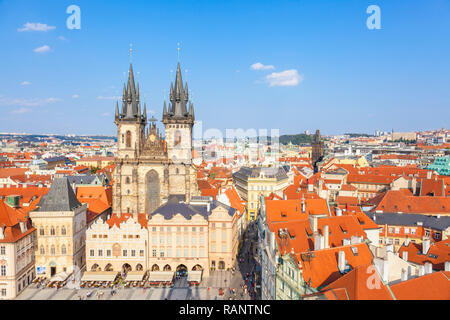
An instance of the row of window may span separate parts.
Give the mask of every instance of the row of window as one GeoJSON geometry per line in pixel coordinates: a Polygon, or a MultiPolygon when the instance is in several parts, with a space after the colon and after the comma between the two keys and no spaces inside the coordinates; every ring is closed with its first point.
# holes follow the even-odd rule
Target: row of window
{"type": "MultiPolygon", "coordinates": [[[[405,234],[410,234],[415,235],[416,233],[416,228],[412,228],[404,227],[403,230],[405,234]]],[[[400,232],[400,227],[389,227],[388,232],[390,233],[394,233],[399,234],[400,232]]]]}
{"type": "MultiPolygon", "coordinates": [[[[165,232],[163,231],[171,232],[177,230],[175,231],[180,232],[182,231],[182,227],[174,227],[172,231],[172,227],[168,226],[169,227],[162,227],[164,226],[159,227],[153,226],[151,230],[153,232],[165,232]]],[[[185,233],[186,232],[192,231],[193,232],[197,232],[197,227],[184,227],[183,229],[185,233]]],[[[198,231],[202,232],[204,231],[204,227],[200,227],[199,226],[198,231]]]]}
{"type": "MultiPolygon", "coordinates": [[[[53,244],[50,249],[50,254],[52,255],[56,255],[57,253],[56,247],[53,244]]],[[[63,255],[67,254],[67,250],[65,245],[63,245],[62,244],[60,253],[63,255]]],[[[41,255],[45,255],[46,253],[44,246],[41,245],[39,251],[41,255]]]]}
{"type": "MultiPolygon", "coordinates": [[[[50,235],[55,236],[56,234],[56,229],[52,226],[50,229],[50,235]]],[[[66,229],[63,225],[63,227],[61,227],[61,235],[66,235],[67,233],[66,229]]],[[[39,232],[40,236],[45,236],[45,231],[43,227],[41,227],[39,232]]]]}
{"type": "MultiPolygon", "coordinates": [[[[131,257],[136,257],[137,252],[138,251],[134,249],[130,250],[124,249],[122,251],[122,256],[124,257],[128,257],[128,254],[129,252],[131,257]]],[[[98,257],[102,257],[104,256],[103,253],[104,253],[102,249],[99,249],[97,253],[99,253],[97,255],[98,257]]],[[[109,249],[104,251],[106,251],[106,257],[111,257],[112,253],[113,252],[109,249]]],[[[92,249],[90,251],[90,257],[94,257],[95,255],[95,251],[96,250],[92,249]]],[[[139,250],[139,256],[142,257],[144,256],[144,250],[139,250]]]]}
{"type": "MultiPolygon", "coordinates": [[[[183,255],[180,254],[182,253],[181,249],[176,249],[176,253],[175,257],[190,257],[194,258],[199,257],[201,258],[206,257],[204,248],[197,251],[197,249],[196,248],[192,248],[190,252],[188,248],[183,250],[183,255]],[[188,254],[191,253],[191,255],[188,254]]],[[[172,255],[172,251],[171,249],[167,249],[167,251],[160,251],[158,256],[162,258],[167,257],[173,257],[172,255]]],[[[152,251],[152,257],[156,258],[157,257],[158,257],[156,248],[155,250],[154,248],[152,251]]]]}
{"type": "MultiPolygon", "coordinates": [[[[400,245],[400,240],[399,238],[391,239],[393,238],[388,238],[385,240],[385,244],[391,244],[400,245]]],[[[383,244],[383,239],[381,239],[379,240],[380,244],[383,244]]],[[[411,241],[412,243],[416,243],[416,240],[412,239],[411,241]]]]}

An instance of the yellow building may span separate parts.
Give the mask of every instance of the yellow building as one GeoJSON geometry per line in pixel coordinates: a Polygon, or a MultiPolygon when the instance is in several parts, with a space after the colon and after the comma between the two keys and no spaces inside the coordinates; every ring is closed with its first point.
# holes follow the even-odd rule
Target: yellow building
{"type": "Polygon", "coordinates": [[[239,171],[233,174],[233,182],[239,194],[247,203],[247,217],[249,221],[256,219],[259,206],[259,202],[260,196],[269,196],[272,192],[276,193],[285,189],[289,184],[289,179],[285,170],[281,167],[256,167],[254,168],[242,167],[239,171]]]}
{"type": "Polygon", "coordinates": [[[114,215],[105,222],[99,220],[88,228],[86,245],[87,263],[87,271],[92,272],[100,271],[129,272],[166,272],[187,271],[203,271],[203,276],[208,276],[211,269],[224,270],[233,267],[238,248],[238,221],[239,215],[236,210],[208,197],[194,197],[189,204],[170,201],[156,209],[151,215],[139,214],[136,218],[131,214],[114,215]]]}
{"type": "Polygon", "coordinates": [[[114,157],[96,156],[92,156],[94,157],[89,157],[83,158],[76,160],[76,164],[79,166],[86,166],[92,168],[97,168],[101,169],[105,167],[114,163],[115,159],[114,157]]]}

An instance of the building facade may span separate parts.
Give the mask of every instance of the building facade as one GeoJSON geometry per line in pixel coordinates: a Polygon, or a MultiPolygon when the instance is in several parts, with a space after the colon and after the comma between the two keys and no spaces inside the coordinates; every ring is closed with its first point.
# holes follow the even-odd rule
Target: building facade
{"type": "Polygon", "coordinates": [[[139,89],[139,84],[135,85],[132,64],[130,67],[127,85],[124,84],[121,113],[117,102],[116,109],[115,122],[117,126],[118,143],[118,153],[115,163],[113,198],[113,212],[118,214],[131,213],[136,217],[140,213],[151,213],[172,196],[185,200],[198,193],[196,182],[196,171],[191,160],[192,136],[192,129],[194,122],[194,111],[192,102],[187,109],[189,98],[187,83],[183,87],[180,64],[178,64],[175,82],[175,86],[171,83],[170,94],[170,104],[168,109],[164,101],[163,120],[165,128],[165,139],[160,133],[156,125],[156,119],[150,119],[151,124],[147,127],[147,114],[145,102],[142,113],[139,89]]]}
{"type": "Polygon", "coordinates": [[[272,193],[281,193],[289,184],[289,179],[284,168],[282,167],[256,167],[254,168],[242,167],[239,171],[233,174],[233,182],[239,194],[243,200],[247,201],[247,212],[248,214],[247,219],[250,221],[256,220],[259,207],[259,200],[261,196],[268,196],[272,193]]]}
{"type": "Polygon", "coordinates": [[[32,226],[31,222],[21,210],[17,210],[0,200],[0,300],[13,299],[27,287],[35,277],[34,264],[35,260],[34,249],[36,238],[36,229],[32,226]]]}
{"type": "Polygon", "coordinates": [[[37,231],[37,243],[35,248],[36,264],[36,274],[39,276],[52,277],[60,273],[70,274],[77,269],[82,269],[86,263],[85,254],[86,216],[87,204],[81,204],[77,199],[67,178],[55,178],[51,186],[48,194],[43,196],[38,204],[36,209],[30,212],[30,216],[37,231]]]}

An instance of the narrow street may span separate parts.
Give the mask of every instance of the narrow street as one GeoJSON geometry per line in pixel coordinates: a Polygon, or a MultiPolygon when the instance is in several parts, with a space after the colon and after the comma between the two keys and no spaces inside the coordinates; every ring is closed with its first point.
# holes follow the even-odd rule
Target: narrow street
{"type": "Polygon", "coordinates": [[[255,253],[257,245],[257,238],[256,225],[250,222],[241,247],[238,254],[235,265],[234,275],[228,289],[225,293],[224,300],[257,300],[258,298],[255,293],[255,288],[256,284],[255,279],[256,268],[257,262],[255,253]],[[230,288],[235,290],[231,292],[230,288]]]}

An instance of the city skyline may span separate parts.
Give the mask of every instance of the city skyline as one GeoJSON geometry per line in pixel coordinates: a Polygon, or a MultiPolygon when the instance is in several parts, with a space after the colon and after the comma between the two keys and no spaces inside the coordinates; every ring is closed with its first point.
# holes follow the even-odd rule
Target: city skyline
{"type": "Polygon", "coordinates": [[[164,98],[168,99],[168,86],[173,79],[178,57],[177,46],[181,47],[180,61],[196,107],[197,119],[202,121],[204,129],[217,128],[224,132],[228,128],[280,129],[280,134],[295,134],[318,128],[326,135],[354,132],[371,134],[378,130],[411,131],[439,129],[445,126],[449,113],[450,94],[446,90],[450,81],[445,77],[450,69],[447,57],[450,53],[450,44],[441,40],[449,35],[448,21],[443,18],[450,7],[443,1],[433,1],[428,3],[400,4],[378,1],[381,12],[381,30],[369,30],[366,25],[368,1],[312,4],[287,1],[280,3],[261,2],[193,3],[179,2],[152,4],[133,2],[127,7],[109,2],[78,2],[81,12],[81,30],[69,30],[66,26],[68,4],[50,0],[40,5],[27,1],[0,4],[0,39],[10,44],[0,55],[5,76],[0,81],[0,103],[3,132],[103,135],[115,135],[114,105],[121,95],[121,89],[130,61],[129,45],[133,44],[133,65],[151,116],[160,120],[164,98]]]}

